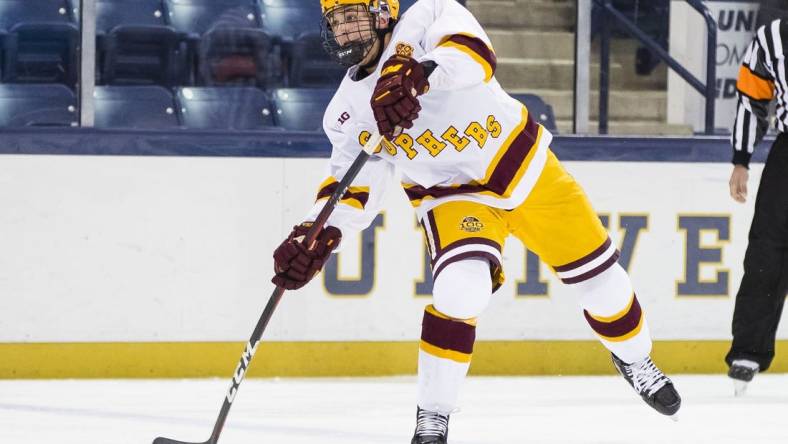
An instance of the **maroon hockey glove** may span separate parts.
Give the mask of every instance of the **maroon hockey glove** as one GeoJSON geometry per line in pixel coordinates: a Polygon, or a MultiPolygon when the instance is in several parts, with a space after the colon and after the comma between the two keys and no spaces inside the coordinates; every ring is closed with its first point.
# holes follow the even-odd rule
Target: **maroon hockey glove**
{"type": "Polygon", "coordinates": [[[301,225],[295,226],[286,240],[275,250],[273,255],[274,259],[275,275],[272,280],[274,284],[287,290],[299,289],[308,283],[322,268],[331,253],[341,239],[341,231],[333,226],[326,226],[308,249],[303,243],[304,239],[312,223],[302,223],[301,225]]]}
{"type": "Polygon", "coordinates": [[[394,55],[385,62],[381,69],[381,75],[374,90],[371,101],[372,108],[379,132],[390,140],[399,135],[402,129],[411,128],[421,108],[417,97],[429,91],[429,84],[425,70],[422,64],[412,58],[399,55],[394,55]]]}

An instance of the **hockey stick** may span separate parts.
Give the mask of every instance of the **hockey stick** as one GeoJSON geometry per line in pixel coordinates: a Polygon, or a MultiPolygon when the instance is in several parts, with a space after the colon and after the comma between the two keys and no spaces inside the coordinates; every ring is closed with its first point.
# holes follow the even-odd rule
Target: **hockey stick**
{"type": "MultiPolygon", "coordinates": [[[[234,373],[230,388],[225,397],[211,436],[207,441],[200,443],[194,443],[174,440],[167,438],[159,437],[154,440],[152,444],[216,444],[240,385],[259,344],[260,339],[274,311],[281,299],[285,290],[278,286],[273,292],[247,344],[234,373]]],[[[328,200],[305,236],[304,245],[310,245],[314,242],[328,218],[333,211],[337,203],[373,152],[383,140],[383,136],[375,133],[367,142],[333,193],[328,200]]]]}

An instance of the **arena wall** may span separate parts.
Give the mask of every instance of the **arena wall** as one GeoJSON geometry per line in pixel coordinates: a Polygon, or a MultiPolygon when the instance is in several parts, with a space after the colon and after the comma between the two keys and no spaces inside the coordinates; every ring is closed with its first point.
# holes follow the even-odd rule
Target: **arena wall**
{"type": "MultiPolygon", "coordinates": [[[[0,152],[0,338],[0,378],[228,376],[271,292],[272,251],[306,211],[322,178],[324,158],[302,157],[306,152],[325,158],[326,148],[321,140],[301,140],[275,157],[265,150],[196,149],[212,137],[161,140],[152,135],[144,152],[116,137],[87,135],[81,141],[106,142],[104,151],[92,144],[72,144],[71,154],[62,154],[70,142],[52,139],[51,144],[5,142],[0,152]]],[[[725,139],[664,139],[558,138],[554,148],[572,174],[582,183],[622,253],[621,264],[630,271],[656,341],[654,356],[669,372],[720,372],[730,336],[730,322],[761,164],[752,165],[750,200],[738,206],[728,197],[729,149],[725,139]]],[[[422,309],[429,302],[430,282],[422,237],[404,194],[393,184],[385,210],[361,236],[349,238],[319,278],[302,290],[286,294],[271,322],[249,373],[253,376],[385,375],[414,373],[422,309]]],[[[571,287],[561,285],[548,268],[512,237],[503,250],[507,280],[480,321],[472,374],[591,374],[612,372],[609,358],[584,321],[571,287]]],[[[788,359],[778,353],[774,371],[788,371],[788,359]]],[[[781,347],[788,341],[788,324],[778,331],[781,347]]]]}

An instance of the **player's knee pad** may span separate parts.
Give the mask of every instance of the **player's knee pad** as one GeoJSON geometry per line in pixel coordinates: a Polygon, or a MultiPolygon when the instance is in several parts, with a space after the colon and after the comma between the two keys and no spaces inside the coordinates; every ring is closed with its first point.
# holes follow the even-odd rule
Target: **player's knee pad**
{"type": "Polygon", "coordinates": [[[584,309],[593,314],[603,316],[619,312],[625,306],[631,302],[633,295],[633,289],[628,273],[616,262],[609,269],[590,279],[573,285],[575,289],[579,292],[580,304],[584,309]]]}
{"type": "Polygon", "coordinates": [[[492,294],[492,281],[489,262],[485,259],[472,258],[458,261],[446,266],[435,281],[433,287],[433,304],[438,311],[450,317],[457,319],[470,319],[479,316],[488,305],[492,294]]]}

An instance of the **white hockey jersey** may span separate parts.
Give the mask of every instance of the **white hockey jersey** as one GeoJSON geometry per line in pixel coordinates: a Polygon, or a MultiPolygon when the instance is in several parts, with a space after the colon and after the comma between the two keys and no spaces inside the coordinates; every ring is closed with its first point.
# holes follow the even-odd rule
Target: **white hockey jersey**
{"type": "Polygon", "coordinates": [[[391,142],[384,143],[365,165],[328,220],[328,224],[339,228],[347,238],[368,226],[380,210],[386,188],[398,171],[405,192],[420,217],[440,203],[455,200],[474,201],[498,208],[511,209],[523,202],[538,179],[546,160],[551,134],[534,120],[522,104],[505,93],[494,76],[496,60],[488,36],[470,12],[454,0],[419,0],[400,17],[376,71],[361,80],[353,80],[355,67],[349,70],[325,112],[323,126],[333,148],[324,183],[319,188],[317,202],[304,220],[313,221],[370,136],[377,131],[369,100],[380,75],[380,65],[394,53],[410,55],[420,61],[432,60],[438,65],[429,78],[430,90],[419,98],[422,109],[413,126],[391,142]]]}

